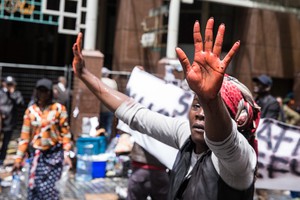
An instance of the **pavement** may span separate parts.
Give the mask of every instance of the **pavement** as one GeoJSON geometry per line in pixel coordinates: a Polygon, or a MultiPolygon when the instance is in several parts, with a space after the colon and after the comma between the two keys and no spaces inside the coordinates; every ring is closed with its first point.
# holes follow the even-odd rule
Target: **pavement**
{"type": "MultiPolygon", "coordinates": [[[[88,182],[77,181],[71,177],[64,182],[59,184],[59,188],[60,194],[62,200],[96,200],[94,199],[101,200],[118,200],[125,199],[126,196],[127,178],[116,177],[112,178],[104,178],[94,179],[88,182]]],[[[1,186],[0,200],[13,200],[12,196],[10,193],[10,185],[5,186],[7,187],[1,186]]],[[[24,182],[21,182],[20,194],[19,198],[14,199],[26,199],[27,195],[27,188],[24,182]]],[[[6,182],[9,183],[9,181],[6,182]]]]}

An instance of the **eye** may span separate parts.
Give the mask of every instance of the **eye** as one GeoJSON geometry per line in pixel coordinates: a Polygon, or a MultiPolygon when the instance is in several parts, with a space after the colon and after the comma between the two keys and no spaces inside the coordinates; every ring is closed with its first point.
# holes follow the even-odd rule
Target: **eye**
{"type": "Polygon", "coordinates": [[[192,104],[192,110],[196,111],[200,109],[201,107],[199,103],[195,104],[192,104]]]}

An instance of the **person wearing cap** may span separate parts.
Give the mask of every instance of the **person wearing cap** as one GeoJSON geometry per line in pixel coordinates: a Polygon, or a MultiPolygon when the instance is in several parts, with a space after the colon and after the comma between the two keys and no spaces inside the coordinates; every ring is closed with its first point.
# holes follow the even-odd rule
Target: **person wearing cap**
{"type": "Polygon", "coordinates": [[[1,150],[0,155],[0,166],[3,166],[6,157],[8,145],[10,141],[14,131],[17,127],[18,109],[18,107],[24,106],[24,100],[22,94],[19,90],[16,89],[17,83],[15,79],[11,76],[8,76],[4,79],[2,87],[0,91],[0,110],[2,121],[2,128],[1,132],[2,132],[4,136],[3,137],[1,150]]]}
{"type": "Polygon", "coordinates": [[[68,153],[71,148],[71,134],[69,128],[67,111],[65,106],[59,103],[53,101],[52,81],[48,79],[44,78],[37,81],[35,89],[36,89],[35,103],[26,109],[23,119],[23,124],[20,137],[15,161],[13,171],[20,171],[22,167],[22,162],[26,155],[26,152],[29,152],[30,166],[28,185],[28,199],[59,199],[59,193],[55,187],[55,183],[59,180],[63,169],[64,162],[72,166],[68,153]]]}
{"type": "Polygon", "coordinates": [[[272,78],[264,74],[253,78],[254,88],[253,92],[254,92],[256,96],[255,99],[256,103],[261,107],[261,118],[266,118],[279,119],[281,109],[279,104],[275,97],[270,93],[272,86],[273,83],[272,78]]]}
{"type": "MultiPolygon", "coordinates": [[[[207,22],[204,39],[202,39],[199,22],[195,21],[193,34],[195,51],[192,65],[185,54],[180,48],[176,48],[176,52],[182,65],[185,76],[190,88],[196,93],[189,114],[189,120],[168,117],[148,109],[124,94],[110,88],[102,82],[87,69],[82,54],[82,33],[78,34],[76,42],[73,46],[73,68],[75,75],[83,81],[98,99],[108,107],[121,120],[131,128],[154,138],[179,150],[174,164],[170,172],[170,183],[168,200],[179,199],[211,199],[252,200],[254,193],[255,172],[257,161],[255,132],[259,119],[259,108],[254,101],[249,90],[235,78],[225,75],[225,71],[230,62],[240,45],[239,41],[235,43],[223,60],[220,59],[221,49],[226,25],[220,24],[214,46],[213,35],[214,18],[210,18],[207,22]]],[[[160,152],[166,155],[170,152],[160,152]]]]}

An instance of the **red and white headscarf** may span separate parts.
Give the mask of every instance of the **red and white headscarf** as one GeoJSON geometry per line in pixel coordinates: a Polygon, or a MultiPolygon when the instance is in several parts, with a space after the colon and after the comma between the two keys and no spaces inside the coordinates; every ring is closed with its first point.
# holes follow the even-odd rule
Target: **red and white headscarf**
{"type": "Polygon", "coordinates": [[[248,88],[240,82],[235,78],[225,74],[222,86],[220,91],[222,99],[226,105],[231,116],[237,123],[238,130],[247,138],[250,144],[258,154],[257,141],[255,137],[255,132],[259,122],[260,118],[260,107],[256,104],[252,95],[248,88]]]}

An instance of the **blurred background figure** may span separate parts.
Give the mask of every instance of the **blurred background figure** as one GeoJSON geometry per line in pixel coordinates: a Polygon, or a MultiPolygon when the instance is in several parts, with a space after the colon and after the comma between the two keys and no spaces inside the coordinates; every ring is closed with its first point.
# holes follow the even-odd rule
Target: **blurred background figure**
{"type": "Polygon", "coordinates": [[[279,121],[284,122],[286,121],[285,116],[283,109],[283,100],[281,96],[277,96],[276,99],[278,102],[280,107],[280,111],[278,119],[279,121]]]}
{"type": "Polygon", "coordinates": [[[167,199],[168,191],[170,182],[169,177],[169,173],[168,175],[167,169],[160,161],[149,153],[142,147],[136,143],[134,143],[133,147],[130,154],[131,161],[132,173],[129,177],[128,184],[128,193],[127,200],[133,200],[138,199],[143,200],[147,200],[148,197],[151,197],[151,199],[167,199]]]}
{"type": "MultiPolygon", "coordinates": [[[[130,159],[130,166],[133,172],[128,176],[127,196],[126,200],[147,200],[149,197],[154,200],[167,199],[168,192],[170,183],[169,174],[166,167],[160,161],[132,139],[133,145],[129,153],[130,159]]],[[[123,121],[119,121],[117,128],[122,135],[127,134],[131,135],[132,131],[123,121]]],[[[128,146],[127,144],[122,146],[128,146]]]]}
{"type": "Polygon", "coordinates": [[[28,185],[28,199],[48,199],[59,200],[59,192],[55,186],[56,182],[60,180],[64,163],[72,167],[72,163],[69,157],[69,151],[72,146],[71,134],[69,129],[68,118],[65,106],[59,103],[53,101],[53,86],[51,80],[43,78],[37,81],[36,86],[36,91],[35,102],[26,109],[23,119],[23,123],[14,165],[13,170],[15,172],[19,172],[22,168],[22,164],[29,151],[30,166],[28,185]]]}
{"type": "MultiPolygon", "coordinates": [[[[105,129],[107,135],[106,135],[109,142],[111,137],[112,131],[112,127],[114,118],[114,114],[102,103],[101,102],[99,121],[100,127],[105,129]]],[[[103,67],[102,70],[102,76],[101,80],[107,85],[111,88],[115,90],[118,90],[118,86],[116,81],[113,79],[109,77],[110,73],[110,70],[105,67],[103,67]]]]}
{"type": "Polygon", "coordinates": [[[17,124],[18,111],[18,107],[24,105],[24,100],[22,95],[21,92],[16,89],[17,83],[13,76],[7,76],[2,83],[2,87],[0,91],[0,110],[2,121],[2,127],[1,132],[3,136],[2,145],[0,155],[0,166],[3,166],[6,157],[8,145],[11,139],[13,133],[16,128],[17,124]]]}
{"type": "Polygon", "coordinates": [[[58,83],[53,86],[53,95],[54,101],[55,101],[67,107],[67,111],[69,111],[70,105],[71,92],[69,88],[67,86],[67,81],[65,77],[63,76],[59,76],[58,79],[58,83]]]}
{"type": "Polygon", "coordinates": [[[261,118],[272,118],[277,120],[279,118],[280,112],[280,106],[278,102],[274,96],[270,93],[272,86],[273,83],[272,78],[264,74],[253,78],[254,85],[254,89],[253,91],[255,95],[255,100],[257,104],[261,107],[261,118]]]}
{"type": "Polygon", "coordinates": [[[295,105],[294,94],[291,92],[290,94],[289,92],[283,100],[283,109],[285,117],[285,121],[286,123],[291,125],[295,125],[299,126],[300,124],[300,115],[295,109],[295,105]]]}

